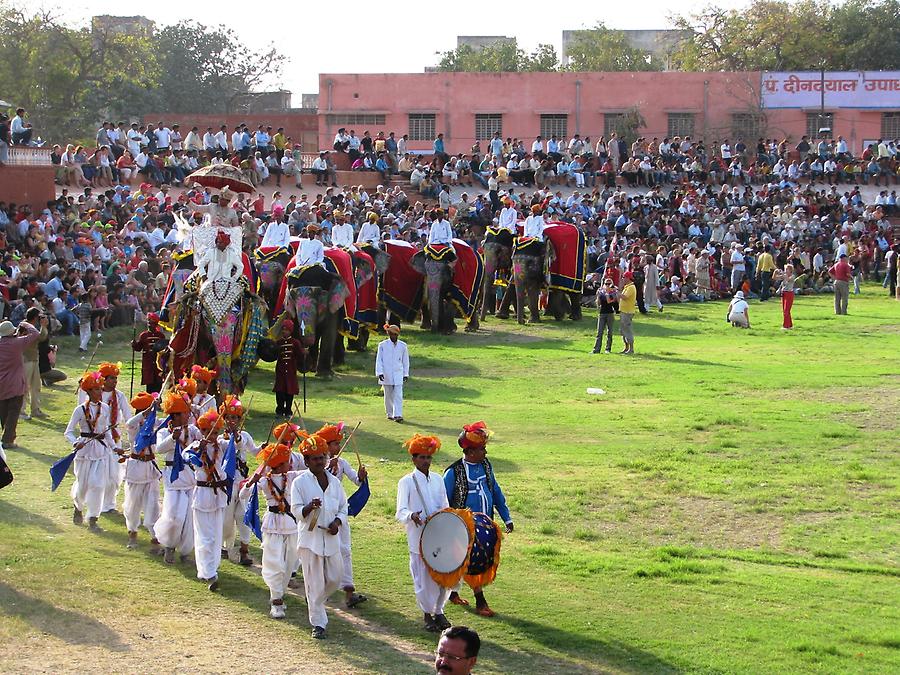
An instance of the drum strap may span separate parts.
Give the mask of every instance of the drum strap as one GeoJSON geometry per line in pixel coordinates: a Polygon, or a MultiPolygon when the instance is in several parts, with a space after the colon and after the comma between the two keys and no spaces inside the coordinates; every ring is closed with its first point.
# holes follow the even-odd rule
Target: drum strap
{"type": "MultiPolygon", "coordinates": [[[[418,495],[421,502],[423,506],[423,512],[427,511],[427,505],[424,499],[423,494],[419,485],[419,484],[414,471],[412,478],[418,495]]],[[[427,519],[428,514],[427,512],[423,514],[427,519]]]]}

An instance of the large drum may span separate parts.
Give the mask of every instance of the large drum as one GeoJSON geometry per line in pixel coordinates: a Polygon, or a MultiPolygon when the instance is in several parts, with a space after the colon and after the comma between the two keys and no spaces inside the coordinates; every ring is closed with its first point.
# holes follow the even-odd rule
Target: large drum
{"type": "Polygon", "coordinates": [[[470,527],[472,512],[464,510],[445,509],[431,515],[426,521],[420,536],[420,554],[431,576],[436,583],[446,588],[452,588],[456,586],[468,570],[468,564],[474,537],[474,528],[470,527]]]}
{"type": "Polygon", "coordinates": [[[478,512],[473,514],[475,533],[466,574],[464,578],[467,584],[474,588],[482,587],[491,583],[495,578],[500,558],[500,551],[502,536],[499,526],[486,514],[478,512]]]}

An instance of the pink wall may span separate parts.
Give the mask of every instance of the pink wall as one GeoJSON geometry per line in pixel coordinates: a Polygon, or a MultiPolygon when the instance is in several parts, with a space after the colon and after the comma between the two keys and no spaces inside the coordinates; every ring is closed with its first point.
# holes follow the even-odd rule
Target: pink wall
{"type": "MultiPolygon", "coordinates": [[[[637,105],[647,123],[641,134],[650,138],[668,136],[668,113],[694,113],[695,136],[705,136],[709,141],[732,136],[732,114],[758,110],[760,73],[623,72],[619,73],[432,73],[410,74],[321,74],[319,97],[319,147],[330,147],[338,125],[328,125],[327,115],[353,112],[385,114],[385,125],[349,125],[361,136],[363,131],[394,131],[398,138],[408,131],[408,112],[436,113],[436,131],[444,133],[448,152],[468,151],[474,141],[476,113],[502,113],[502,135],[532,140],[539,133],[541,113],[568,113],[568,136],[578,132],[596,141],[604,130],[604,113],[622,112],[637,105]]],[[[879,138],[881,121],[881,112],[845,109],[836,111],[835,134],[843,134],[857,151],[864,138],[879,138]]],[[[806,132],[806,113],[816,110],[768,110],[768,135],[798,139],[806,132]]],[[[410,142],[411,149],[431,149],[431,141],[410,142]]]]}

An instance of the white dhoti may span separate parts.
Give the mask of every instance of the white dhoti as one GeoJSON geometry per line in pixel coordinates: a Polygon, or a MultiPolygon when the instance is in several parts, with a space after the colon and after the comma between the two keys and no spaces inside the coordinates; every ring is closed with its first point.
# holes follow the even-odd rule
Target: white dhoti
{"type": "Polygon", "coordinates": [[[83,459],[76,455],[73,464],[75,478],[71,490],[71,494],[75,508],[82,512],[83,516],[89,518],[96,518],[100,515],[108,482],[110,457],[106,456],[99,459],[83,459]]]}
{"type": "Polygon", "coordinates": [[[124,463],[119,463],[117,454],[110,452],[108,467],[107,483],[104,492],[102,507],[102,512],[108,512],[116,509],[117,500],[120,487],[124,479],[125,467],[124,463]]]}
{"type": "Polygon", "coordinates": [[[299,548],[299,555],[302,566],[309,621],[312,626],[327,627],[328,620],[325,608],[325,603],[329,596],[339,588],[341,579],[343,575],[343,563],[340,553],[330,556],[321,556],[317,555],[307,548],[299,548]]]}
{"type": "Polygon", "coordinates": [[[352,550],[351,544],[350,527],[348,523],[346,526],[341,526],[338,533],[340,546],[340,551],[343,563],[343,572],[341,580],[341,588],[345,589],[355,586],[353,579],[352,550]]]}
{"type": "Polygon", "coordinates": [[[444,613],[444,606],[449,597],[451,590],[443,588],[434,581],[429,574],[421,555],[410,552],[410,570],[413,580],[417,603],[424,613],[435,615],[444,613]]]}
{"type": "Polygon", "coordinates": [[[159,491],[159,480],[137,483],[125,482],[125,490],[123,511],[128,532],[136,532],[142,523],[141,515],[143,512],[143,525],[150,533],[155,538],[154,526],[160,516],[159,491]]]}
{"type": "Polygon", "coordinates": [[[403,383],[392,385],[383,384],[385,408],[386,414],[390,418],[402,417],[403,413],[403,383]]]}
{"type": "Polygon", "coordinates": [[[297,547],[298,533],[288,534],[263,533],[262,550],[262,577],[270,591],[270,600],[277,600],[282,598],[286,590],[292,574],[296,569],[298,558],[298,551],[297,547]]]}
{"type": "Polygon", "coordinates": [[[247,506],[247,501],[238,498],[238,490],[234,488],[232,499],[225,507],[223,517],[222,540],[224,548],[230,550],[234,544],[235,530],[236,528],[241,544],[249,544],[251,540],[252,531],[243,521],[247,506]]]}
{"type": "Polygon", "coordinates": [[[204,580],[216,578],[221,561],[222,537],[222,528],[224,509],[218,509],[207,511],[193,510],[194,548],[198,579],[204,580]]]}
{"type": "Polygon", "coordinates": [[[193,495],[193,487],[184,490],[166,489],[163,496],[162,512],[154,526],[154,532],[159,542],[166,548],[177,548],[183,556],[193,548],[194,531],[191,510],[193,495]]]}

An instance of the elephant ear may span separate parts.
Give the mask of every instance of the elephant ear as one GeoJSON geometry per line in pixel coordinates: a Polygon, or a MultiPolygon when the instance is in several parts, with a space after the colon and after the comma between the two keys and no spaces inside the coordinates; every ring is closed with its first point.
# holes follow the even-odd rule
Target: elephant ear
{"type": "Polygon", "coordinates": [[[330,291],[322,293],[322,297],[327,297],[327,304],[326,311],[330,313],[335,313],[344,306],[345,301],[349,297],[351,293],[349,288],[342,279],[338,279],[332,285],[330,291]]]}
{"type": "Polygon", "coordinates": [[[378,251],[373,257],[377,274],[384,274],[388,269],[391,257],[390,254],[383,251],[378,251]]]}
{"type": "Polygon", "coordinates": [[[420,274],[425,275],[425,253],[422,251],[415,253],[410,260],[410,265],[414,270],[420,274]]]}

